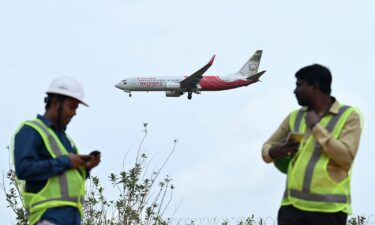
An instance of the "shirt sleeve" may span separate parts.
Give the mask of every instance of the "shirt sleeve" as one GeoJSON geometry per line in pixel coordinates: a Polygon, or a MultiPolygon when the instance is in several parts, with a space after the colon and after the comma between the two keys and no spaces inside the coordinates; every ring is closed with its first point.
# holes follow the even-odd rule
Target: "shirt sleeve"
{"type": "Polygon", "coordinates": [[[26,125],[24,125],[15,136],[14,145],[14,151],[15,169],[17,177],[22,180],[28,180],[33,181],[42,180],[46,180],[51,177],[62,173],[67,170],[71,168],[71,164],[70,160],[68,156],[63,156],[52,159],[48,152],[40,135],[32,128],[26,125]]]}
{"type": "Polygon", "coordinates": [[[289,119],[290,121],[290,113],[282,122],[280,126],[277,129],[271,136],[263,145],[262,150],[262,156],[263,160],[267,163],[269,163],[273,162],[273,160],[269,155],[269,149],[274,145],[283,142],[286,138],[290,132],[289,119]]]}
{"type": "Polygon", "coordinates": [[[321,150],[328,155],[330,159],[347,170],[349,169],[354,159],[358,149],[362,128],[362,123],[360,114],[356,111],[353,111],[348,118],[338,139],[334,138],[331,133],[326,130],[322,125],[318,124],[312,129],[312,133],[322,147],[321,150]]]}

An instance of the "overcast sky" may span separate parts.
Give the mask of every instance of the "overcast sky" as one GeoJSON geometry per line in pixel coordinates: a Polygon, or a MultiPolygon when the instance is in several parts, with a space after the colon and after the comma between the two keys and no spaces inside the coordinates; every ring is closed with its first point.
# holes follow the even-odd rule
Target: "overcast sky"
{"type": "MultiPolygon", "coordinates": [[[[5,148],[19,123],[44,112],[44,93],[53,78],[61,75],[73,77],[83,83],[89,108],[81,107],[69,126],[67,131],[84,154],[98,148],[102,153],[102,164],[92,172],[106,183],[108,174],[122,170],[122,160],[128,151],[129,166],[142,136],[143,122],[149,122],[149,132],[144,146],[156,165],[161,162],[172,148],[174,139],[179,139],[178,147],[163,171],[173,179],[175,187],[171,208],[178,208],[175,218],[202,217],[238,217],[251,215],[276,218],[285,182],[285,176],[277,171],[272,164],[265,164],[261,158],[261,146],[290,111],[298,107],[293,94],[295,83],[294,73],[301,67],[314,63],[320,63],[329,67],[333,75],[333,94],[340,102],[358,107],[364,113],[365,123],[359,152],[353,166],[352,191],[353,213],[358,214],[375,214],[375,207],[373,203],[375,186],[373,162],[375,155],[371,138],[375,131],[373,95],[374,74],[375,30],[374,1],[324,0],[307,1],[287,0],[234,0],[228,1],[168,0],[118,0],[12,1],[0,0],[0,150],[1,169],[4,173],[8,168],[9,155],[5,148]],[[213,54],[217,56],[212,67],[206,73],[210,75],[226,75],[238,71],[246,61],[258,49],[264,49],[260,69],[268,70],[261,82],[242,88],[220,92],[205,92],[189,101],[186,95],[176,98],[167,98],[164,93],[134,93],[131,98],[113,86],[123,78],[144,75],[189,75],[205,64],[213,54]]],[[[14,217],[8,208],[0,207],[0,221],[14,221],[14,217]]],[[[110,185],[106,184],[107,192],[113,192],[110,185]]],[[[0,203],[6,205],[3,194],[0,203]]]]}

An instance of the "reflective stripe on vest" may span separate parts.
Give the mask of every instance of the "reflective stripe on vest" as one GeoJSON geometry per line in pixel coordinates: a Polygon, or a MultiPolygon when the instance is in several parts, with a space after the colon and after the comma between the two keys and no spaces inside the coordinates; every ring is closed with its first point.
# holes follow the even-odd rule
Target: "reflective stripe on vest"
{"type": "MultiPolygon", "coordinates": [[[[77,197],[73,197],[65,196],[64,197],[56,198],[49,198],[48,200],[40,201],[36,203],[35,203],[31,206],[34,207],[38,205],[42,204],[49,201],[54,201],[59,200],[66,201],[77,202],[77,197]]],[[[82,196],[81,195],[79,200],[82,205],[84,204],[84,197],[82,196]]]]}
{"type": "MultiPolygon", "coordinates": [[[[322,153],[321,152],[319,143],[315,140],[314,147],[314,151],[309,161],[304,175],[303,186],[302,191],[294,189],[290,189],[290,196],[304,200],[323,202],[339,203],[343,203],[350,202],[350,195],[348,200],[347,195],[333,194],[312,194],[310,190],[313,177],[314,168],[319,160],[322,153]]],[[[338,114],[333,116],[327,124],[326,129],[330,132],[332,132],[335,126],[340,118],[349,106],[342,106],[339,110],[338,114]]]]}
{"type": "Polygon", "coordinates": [[[294,129],[293,132],[301,133],[300,132],[300,128],[304,114],[305,114],[305,111],[301,109],[301,110],[298,111],[296,117],[294,125],[294,129]]]}
{"type": "MultiPolygon", "coordinates": [[[[302,109],[301,109],[297,111],[295,116],[292,122],[291,126],[293,127],[292,132],[300,133],[304,133],[300,131],[301,127],[301,126],[304,114],[305,114],[305,111],[302,109]]],[[[288,180],[286,181],[286,185],[283,196],[284,199],[287,198],[287,194],[288,186],[287,188],[288,182],[288,180]]],[[[288,177],[286,178],[288,179],[288,177]]]]}
{"type": "Polygon", "coordinates": [[[60,149],[58,144],[57,144],[56,140],[48,130],[47,131],[45,124],[44,126],[40,120],[33,120],[27,122],[30,123],[39,128],[47,135],[49,143],[52,149],[51,149],[54,155],[54,159],[56,157],[62,156],[64,154],[62,150],[60,149]]]}

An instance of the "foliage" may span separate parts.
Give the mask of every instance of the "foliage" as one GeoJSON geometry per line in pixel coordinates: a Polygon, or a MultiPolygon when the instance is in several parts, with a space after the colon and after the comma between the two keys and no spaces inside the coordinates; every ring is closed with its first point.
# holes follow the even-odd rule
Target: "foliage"
{"type": "Polygon", "coordinates": [[[363,225],[367,223],[366,218],[367,217],[362,216],[359,216],[355,217],[350,217],[348,220],[347,224],[350,225],[363,225]]]}
{"type": "MultiPolygon", "coordinates": [[[[9,169],[9,170],[6,175],[6,178],[8,182],[6,187],[5,177],[4,179],[4,175],[3,173],[2,185],[3,191],[5,194],[6,200],[8,203],[7,208],[9,208],[13,211],[16,216],[16,221],[17,221],[16,225],[26,225],[27,223],[27,219],[25,207],[24,208],[21,191],[20,189],[22,185],[22,183],[17,180],[15,172],[13,169],[9,169]]],[[[10,151],[9,146],[7,146],[8,152],[10,151]]],[[[9,162],[9,167],[12,168],[12,166],[9,162]]]]}
{"type": "MultiPolygon", "coordinates": [[[[241,219],[235,223],[238,225],[255,225],[257,224],[255,218],[253,214],[251,217],[248,217],[244,219],[241,219]]],[[[229,220],[225,220],[221,225],[228,225],[230,224],[229,220]]]]}
{"type": "Polygon", "coordinates": [[[164,214],[172,198],[172,191],[174,188],[171,182],[172,180],[167,176],[159,182],[157,179],[166,163],[174,151],[178,140],[174,140],[174,144],[172,149],[168,156],[159,169],[148,175],[147,170],[149,163],[147,155],[142,150],[142,145],[147,133],[147,124],[144,124],[145,132],[144,136],[138,148],[136,159],[134,164],[130,169],[121,171],[117,174],[111,173],[109,177],[109,181],[118,192],[119,196],[117,200],[113,200],[109,201],[104,198],[104,189],[97,177],[93,176],[89,178],[89,186],[88,184],[83,225],[97,225],[101,224],[118,225],[164,225],[168,224],[168,219],[164,219],[164,214]]]}
{"type": "Polygon", "coordinates": [[[256,223],[256,221],[253,214],[252,216],[245,219],[246,220],[242,220],[237,224],[240,225],[255,225],[256,223]]]}

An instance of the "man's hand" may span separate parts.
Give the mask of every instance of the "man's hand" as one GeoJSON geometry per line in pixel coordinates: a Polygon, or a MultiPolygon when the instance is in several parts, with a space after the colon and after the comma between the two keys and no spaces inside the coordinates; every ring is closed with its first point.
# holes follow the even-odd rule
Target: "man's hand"
{"type": "Polygon", "coordinates": [[[277,159],[292,155],[293,155],[297,152],[299,144],[298,142],[287,142],[285,143],[277,144],[270,148],[269,151],[269,156],[273,159],[277,159]]]}
{"type": "Polygon", "coordinates": [[[85,164],[84,156],[83,158],[81,155],[73,154],[75,153],[70,153],[69,156],[69,158],[71,162],[71,168],[75,169],[80,167],[81,166],[85,164]]]}
{"type": "Polygon", "coordinates": [[[319,123],[320,120],[322,116],[319,115],[319,114],[312,110],[311,110],[307,112],[305,118],[307,126],[312,130],[314,126],[318,123],[319,123]]]}
{"type": "Polygon", "coordinates": [[[91,159],[86,162],[86,167],[89,171],[95,167],[98,166],[101,160],[101,154],[97,154],[93,155],[90,155],[91,159]]]}

